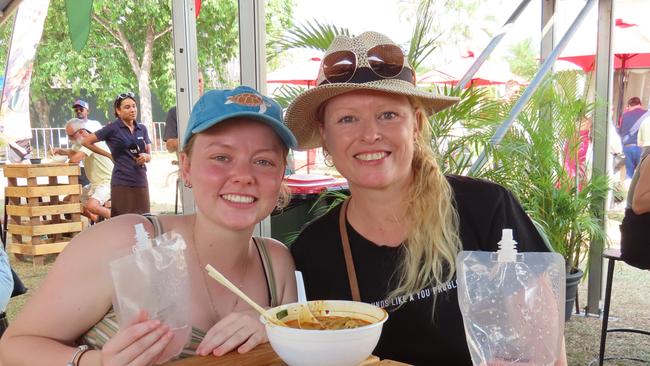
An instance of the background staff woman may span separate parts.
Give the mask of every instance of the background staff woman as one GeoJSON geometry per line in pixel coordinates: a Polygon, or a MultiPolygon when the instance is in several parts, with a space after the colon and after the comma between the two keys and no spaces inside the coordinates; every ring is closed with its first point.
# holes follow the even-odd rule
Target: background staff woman
{"type": "Polygon", "coordinates": [[[126,213],[146,213],[150,212],[150,206],[146,164],[151,161],[151,142],[145,125],[137,121],[137,107],[135,96],[132,92],[118,94],[114,102],[114,110],[116,119],[99,130],[83,139],[82,144],[95,152],[106,155],[102,150],[94,147],[95,142],[105,140],[110,150],[110,157],[115,161],[111,181],[111,218],[126,213]]]}

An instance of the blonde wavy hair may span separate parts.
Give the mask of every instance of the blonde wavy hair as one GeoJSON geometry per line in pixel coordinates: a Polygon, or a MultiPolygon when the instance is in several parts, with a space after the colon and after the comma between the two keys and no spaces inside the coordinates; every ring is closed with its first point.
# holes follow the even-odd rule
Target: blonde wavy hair
{"type": "MultiPolygon", "coordinates": [[[[455,259],[462,246],[459,236],[459,220],[454,204],[452,188],[441,171],[434,152],[431,147],[432,135],[425,111],[417,99],[409,97],[409,101],[414,109],[418,131],[415,139],[412,166],[413,181],[408,193],[406,210],[410,225],[404,247],[405,250],[400,264],[396,271],[397,287],[390,292],[389,297],[409,295],[427,287],[451,280],[455,272],[455,259]]],[[[435,305],[435,291],[433,295],[435,305]]]]}

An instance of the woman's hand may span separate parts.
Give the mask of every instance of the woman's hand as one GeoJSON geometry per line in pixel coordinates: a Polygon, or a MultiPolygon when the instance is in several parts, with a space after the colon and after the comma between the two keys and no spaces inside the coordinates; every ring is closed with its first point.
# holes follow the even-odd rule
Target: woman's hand
{"type": "Polygon", "coordinates": [[[162,352],[172,339],[173,335],[168,326],[162,324],[157,320],[149,320],[146,312],[141,312],[131,325],[121,330],[112,338],[106,343],[101,352],[101,364],[104,366],[116,366],[129,365],[133,366],[148,365],[153,365],[158,359],[162,352]]]}
{"type": "Polygon", "coordinates": [[[259,314],[253,310],[248,311],[234,312],[225,317],[211,328],[197,348],[197,354],[204,356],[211,353],[216,356],[220,356],[225,354],[236,348],[239,353],[246,353],[261,343],[269,342],[268,341],[264,326],[259,320],[259,314]]]}
{"type": "Polygon", "coordinates": [[[136,158],[136,163],[141,166],[145,166],[143,165],[151,160],[151,156],[149,154],[145,153],[140,153],[136,158]]]}

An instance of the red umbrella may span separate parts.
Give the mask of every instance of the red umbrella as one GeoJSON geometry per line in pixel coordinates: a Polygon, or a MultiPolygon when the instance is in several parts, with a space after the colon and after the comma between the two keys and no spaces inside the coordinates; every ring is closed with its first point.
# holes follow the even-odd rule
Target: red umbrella
{"type": "Polygon", "coordinates": [[[315,86],[321,61],[321,57],[311,57],[310,59],[295,62],[288,66],[279,69],[272,72],[267,75],[267,83],[293,84],[296,85],[305,85],[309,87],[315,86]]]}
{"type": "MultiPolygon", "coordinates": [[[[474,52],[468,51],[466,55],[462,57],[458,60],[446,65],[432,70],[421,75],[417,78],[420,85],[443,84],[447,84],[456,85],[475,61],[474,52]]],[[[501,84],[505,84],[509,81],[514,80],[521,84],[523,83],[520,78],[511,73],[507,64],[487,61],[481,65],[481,67],[471,80],[470,85],[479,86],[501,84]]]]}
{"type": "MultiPolygon", "coordinates": [[[[614,56],[614,68],[619,71],[619,80],[620,87],[618,95],[617,108],[617,116],[616,121],[619,121],[622,114],[623,104],[623,97],[626,86],[626,74],[625,70],[635,68],[650,68],[650,36],[647,30],[643,30],[638,24],[629,23],[621,19],[616,19],[613,35],[613,40],[612,47],[614,56]]],[[[597,39],[596,34],[587,34],[583,32],[569,43],[559,59],[570,61],[581,67],[586,72],[592,71],[595,64],[596,43],[597,39]]]]}
{"type": "MultiPolygon", "coordinates": [[[[646,68],[650,67],[650,34],[640,28],[638,24],[627,23],[621,19],[616,19],[614,30],[612,47],[614,55],[614,69],[646,68]]],[[[569,43],[559,58],[561,60],[566,60],[574,63],[587,72],[593,70],[595,61],[596,45],[597,38],[595,34],[582,32],[569,43]]]]}

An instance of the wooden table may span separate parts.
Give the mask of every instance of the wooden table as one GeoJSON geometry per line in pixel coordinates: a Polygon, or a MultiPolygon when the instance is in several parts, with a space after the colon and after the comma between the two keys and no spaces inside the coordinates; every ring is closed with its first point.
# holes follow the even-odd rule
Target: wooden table
{"type": "MultiPolygon", "coordinates": [[[[265,343],[258,346],[250,352],[243,354],[239,354],[236,352],[231,352],[220,357],[210,356],[198,356],[173,362],[167,363],[166,366],[239,366],[243,365],[250,366],[286,366],[286,363],[283,362],[272,349],[269,343],[265,343]]],[[[406,364],[389,360],[380,360],[375,356],[371,356],[359,366],[409,366],[406,364]]]]}

